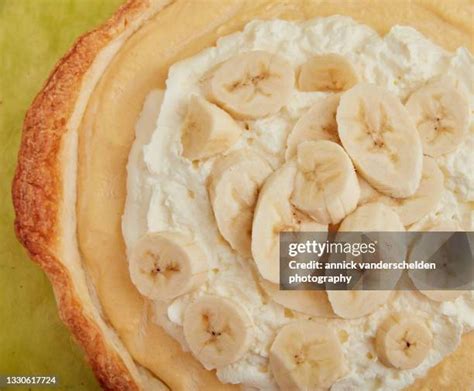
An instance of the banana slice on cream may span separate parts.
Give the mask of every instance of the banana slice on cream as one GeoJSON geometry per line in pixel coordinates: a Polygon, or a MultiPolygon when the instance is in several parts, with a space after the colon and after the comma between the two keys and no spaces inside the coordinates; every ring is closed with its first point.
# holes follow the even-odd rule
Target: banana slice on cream
{"type": "Polygon", "coordinates": [[[328,300],[326,291],[320,290],[296,290],[288,291],[279,289],[279,285],[271,283],[260,278],[259,283],[265,292],[272,300],[286,308],[308,315],[317,317],[330,318],[336,317],[328,300]]]}
{"type": "Polygon", "coordinates": [[[424,153],[430,156],[437,157],[452,151],[464,140],[468,132],[470,110],[468,99],[459,91],[455,87],[450,85],[447,81],[436,81],[422,87],[413,93],[409,98],[406,104],[407,109],[411,115],[415,123],[421,138],[424,153]]]}
{"type": "MultiPolygon", "coordinates": [[[[444,232],[439,238],[432,238],[433,243],[428,246],[433,254],[441,247],[443,240],[447,240],[450,236],[450,232],[460,231],[461,229],[456,222],[449,220],[437,220],[433,221],[427,221],[417,227],[416,224],[410,228],[410,231],[444,232]]],[[[459,297],[467,291],[455,289],[449,290],[423,289],[424,282],[418,280],[416,271],[409,270],[408,274],[411,280],[420,293],[432,300],[437,302],[452,301],[456,300],[459,297]]],[[[443,269],[447,269],[448,264],[443,266],[442,264],[437,266],[442,273],[443,269]]],[[[450,276],[451,270],[447,270],[443,272],[446,277],[450,276]]]]}
{"type": "Polygon", "coordinates": [[[347,373],[348,367],[338,338],[334,330],[325,325],[310,321],[303,320],[291,323],[283,327],[278,333],[270,349],[269,361],[272,372],[281,390],[324,390],[328,388],[347,373]]]}
{"type": "Polygon", "coordinates": [[[420,183],[422,167],[422,147],[419,135],[406,109],[395,95],[377,86],[361,82],[342,95],[337,113],[338,133],[343,146],[351,158],[357,170],[371,185],[384,194],[394,197],[409,197],[415,193],[420,183]]]}
{"type": "Polygon", "coordinates": [[[336,92],[344,91],[355,85],[358,81],[357,75],[353,67],[349,61],[341,55],[333,54],[316,55],[301,66],[298,77],[298,88],[303,91],[313,91],[336,92]]]}
{"type": "Polygon", "coordinates": [[[272,172],[271,166],[261,157],[256,153],[245,150],[239,150],[216,160],[213,166],[208,187],[210,199],[218,227],[220,232],[234,250],[238,251],[243,257],[251,257],[251,239],[253,215],[259,191],[265,180],[272,172]]]}
{"type": "Polygon", "coordinates": [[[456,300],[459,297],[463,294],[467,292],[466,291],[454,290],[420,290],[421,293],[425,296],[432,300],[437,302],[452,301],[456,300]]]}
{"type": "Polygon", "coordinates": [[[356,173],[349,157],[341,146],[333,142],[325,140],[321,141],[306,141],[298,145],[297,152],[297,171],[295,179],[294,190],[291,197],[291,203],[310,216],[316,221],[322,224],[337,224],[347,215],[351,213],[356,207],[359,199],[360,191],[356,173]]]}
{"type": "Polygon", "coordinates": [[[210,295],[201,297],[187,307],[185,311],[183,324],[184,336],[192,352],[201,363],[208,369],[219,368],[237,362],[245,353],[251,344],[253,336],[253,323],[245,308],[233,300],[223,297],[210,295]]]}
{"type": "Polygon", "coordinates": [[[368,184],[366,181],[359,177],[359,184],[361,188],[361,199],[359,204],[363,204],[369,202],[381,202],[391,207],[399,216],[403,224],[406,226],[413,224],[420,220],[436,208],[444,191],[444,176],[434,159],[424,155],[423,160],[422,176],[420,184],[414,195],[406,198],[395,198],[386,196],[380,193],[368,184]]]}
{"type": "Polygon", "coordinates": [[[287,146],[285,156],[287,161],[295,156],[298,144],[305,141],[313,141],[326,140],[335,142],[339,142],[337,130],[336,114],[340,98],[340,94],[335,94],[328,97],[318,100],[297,122],[288,137],[287,142],[287,146]]]}
{"type": "Polygon", "coordinates": [[[295,210],[290,201],[294,186],[297,169],[296,162],[292,161],[285,164],[268,177],[261,190],[256,205],[252,227],[252,239],[251,250],[258,269],[263,278],[274,283],[279,283],[279,233],[283,231],[327,231],[327,226],[318,224],[307,216],[295,210]]]}
{"type": "Polygon", "coordinates": [[[432,231],[449,232],[460,231],[461,229],[460,225],[456,221],[438,218],[432,218],[434,219],[429,219],[425,221],[423,220],[412,225],[409,229],[409,231],[432,231]]]}
{"type": "Polygon", "coordinates": [[[426,358],[431,348],[433,337],[431,332],[423,319],[408,313],[392,313],[379,327],[377,331],[375,343],[377,354],[380,360],[385,366],[400,369],[410,369],[415,368],[421,364],[426,358]]]}
{"type": "Polygon", "coordinates": [[[414,195],[407,198],[398,199],[386,197],[381,198],[383,202],[392,207],[399,216],[403,224],[406,226],[410,225],[420,220],[436,208],[441,198],[444,188],[444,177],[436,162],[431,158],[426,155],[423,159],[423,166],[420,184],[414,195]]]}
{"type": "Polygon", "coordinates": [[[132,249],[129,259],[129,268],[132,281],[141,294],[151,299],[167,300],[172,299],[198,287],[207,280],[207,261],[204,253],[194,241],[185,234],[174,232],[161,232],[148,234],[142,237],[132,249]]]}
{"type": "Polygon", "coordinates": [[[289,100],[294,84],[294,71],[288,61],[277,54],[264,51],[251,51],[233,56],[216,68],[207,80],[205,88],[209,98],[237,118],[242,119],[254,119],[277,113],[289,100]]]}
{"type": "Polygon", "coordinates": [[[343,319],[354,319],[363,317],[369,315],[378,310],[381,306],[387,302],[391,295],[391,292],[387,291],[342,291],[344,290],[335,291],[327,290],[328,297],[334,312],[343,319]]]}
{"type": "Polygon", "coordinates": [[[183,156],[188,159],[193,160],[197,160],[207,158],[226,151],[235,143],[241,134],[242,130],[229,114],[217,106],[209,102],[205,99],[194,94],[190,99],[187,114],[183,123],[181,140],[183,148],[183,156]]]}
{"type": "Polygon", "coordinates": [[[371,202],[359,207],[351,214],[344,219],[339,228],[339,231],[352,232],[350,231],[361,232],[379,232],[388,231],[403,232],[405,229],[398,215],[388,206],[379,202],[371,202]]]}
{"type": "Polygon", "coordinates": [[[358,175],[358,179],[360,190],[360,195],[358,205],[363,205],[370,202],[375,202],[381,199],[381,198],[385,196],[372,187],[362,176],[358,175]]]}
{"type": "MultiPolygon", "coordinates": [[[[392,294],[391,290],[327,290],[329,300],[335,313],[341,317],[348,319],[357,318],[371,314],[388,301],[392,294]]],[[[392,209],[382,203],[374,202],[359,207],[351,214],[344,219],[339,228],[339,232],[371,232],[394,231],[404,231],[405,229],[398,216],[392,209]]],[[[380,274],[380,279],[391,279],[385,283],[395,286],[401,274],[394,271],[370,271],[370,273],[376,273],[380,274]]],[[[398,255],[398,248],[393,251],[398,255]]]]}

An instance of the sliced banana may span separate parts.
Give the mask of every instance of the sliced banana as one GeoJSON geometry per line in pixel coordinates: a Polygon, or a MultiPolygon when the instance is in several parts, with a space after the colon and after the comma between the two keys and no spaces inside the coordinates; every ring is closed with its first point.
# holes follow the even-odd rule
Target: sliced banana
{"type": "Polygon", "coordinates": [[[360,195],[358,204],[359,206],[370,202],[374,202],[378,201],[385,196],[372,187],[362,176],[358,175],[358,179],[360,190],[360,195]]]}
{"type": "Polygon", "coordinates": [[[441,198],[444,188],[444,177],[436,162],[428,156],[424,156],[423,161],[422,175],[420,184],[414,195],[406,198],[395,198],[386,196],[378,192],[374,189],[364,180],[359,177],[359,184],[361,188],[361,199],[360,204],[377,201],[385,204],[391,207],[399,216],[403,224],[406,226],[410,225],[420,220],[436,208],[441,198]]]}
{"type": "Polygon", "coordinates": [[[422,87],[413,93],[409,98],[406,104],[407,109],[411,115],[415,123],[421,138],[424,153],[430,156],[437,157],[452,151],[464,140],[468,132],[469,120],[469,103],[467,98],[453,86],[445,81],[436,81],[422,87]]]}
{"type": "Polygon", "coordinates": [[[252,242],[251,246],[253,258],[262,277],[274,283],[279,283],[279,233],[283,231],[327,231],[327,226],[322,225],[315,222],[303,214],[296,211],[290,202],[290,197],[292,193],[295,180],[295,176],[297,171],[296,162],[292,161],[285,164],[269,176],[265,182],[259,194],[254,214],[252,229],[252,242]]]}
{"type": "Polygon", "coordinates": [[[286,157],[287,161],[294,157],[296,153],[296,149],[299,144],[304,141],[310,141],[327,140],[335,142],[339,142],[337,130],[336,114],[340,98],[340,94],[335,94],[317,101],[297,122],[291,133],[289,135],[287,140],[286,157]]]}
{"type": "Polygon", "coordinates": [[[423,162],[422,177],[418,188],[413,196],[403,199],[396,199],[383,196],[382,201],[392,207],[399,216],[403,224],[406,226],[410,225],[421,219],[435,209],[441,198],[444,188],[444,177],[436,162],[431,158],[425,155],[423,162]]]}
{"type": "Polygon", "coordinates": [[[460,231],[461,229],[460,225],[456,221],[452,220],[439,219],[433,218],[435,219],[422,220],[412,225],[408,230],[414,232],[418,231],[422,232],[423,231],[432,231],[449,232],[460,231]]]}
{"type": "Polygon", "coordinates": [[[377,331],[375,344],[378,357],[383,364],[389,367],[393,367],[399,369],[410,369],[415,368],[423,362],[429,353],[432,345],[433,336],[430,330],[422,319],[407,313],[393,313],[380,325],[377,331]]]}
{"type": "Polygon", "coordinates": [[[316,91],[337,92],[344,91],[350,88],[358,82],[358,77],[353,67],[349,61],[341,55],[333,54],[326,54],[324,55],[318,55],[305,62],[300,68],[298,79],[298,88],[303,91],[316,91]]]}
{"type": "MultiPolygon", "coordinates": [[[[398,216],[392,209],[382,203],[374,202],[359,207],[351,214],[344,219],[339,228],[339,232],[368,232],[397,231],[404,231],[405,229],[398,216]]],[[[328,298],[335,313],[341,317],[348,319],[357,318],[371,314],[388,301],[392,294],[390,290],[379,291],[377,290],[368,291],[362,290],[336,290],[338,291],[327,290],[328,298]]],[[[389,271],[368,271],[381,280],[386,281],[387,285],[395,286],[401,274],[391,270],[389,271]]],[[[397,254],[402,251],[394,247],[393,252],[397,254]]],[[[389,246],[389,252],[393,250],[389,246]]]]}
{"type": "MultiPolygon", "coordinates": [[[[404,238],[400,237],[400,241],[395,241],[395,237],[381,237],[376,234],[379,232],[404,232],[405,229],[399,217],[391,208],[384,204],[379,202],[372,202],[359,207],[351,214],[345,218],[339,227],[339,231],[343,236],[343,232],[363,232],[373,240],[377,240],[377,250],[374,256],[376,260],[383,259],[387,261],[401,261],[405,259],[407,250],[407,246],[404,238]],[[376,233],[372,236],[370,232],[376,233]]],[[[380,279],[387,282],[384,286],[394,285],[390,288],[393,288],[398,280],[400,274],[393,270],[370,271],[370,273],[380,276],[380,279]]],[[[371,261],[369,256],[367,261],[371,261]]]]}
{"type": "Polygon", "coordinates": [[[199,96],[193,95],[190,99],[187,114],[184,121],[181,139],[183,147],[183,156],[191,160],[197,160],[206,158],[224,152],[232,146],[237,140],[241,134],[242,130],[229,114],[217,106],[211,103],[199,96]]]}
{"type": "Polygon", "coordinates": [[[422,148],[419,135],[405,108],[397,97],[389,92],[375,85],[364,83],[360,83],[342,95],[337,113],[338,133],[342,143],[358,171],[371,185],[384,194],[394,197],[408,197],[415,193],[420,183],[422,167],[422,148]]]}
{"type": "Polygon", "coordinates": [[[287,308],[307,315],[328,318],[332,318],[336,316],[333,311],[331,306],[328,300],[326,292],[321,290],[316,290],[312,291],[308,290],[300,290],[288,291],[280,290],[278,285],[261,279],[259,282],[264,291],[268,294],[273,301],[287,308]]]}
{"type": "Polygon", "coordinates": [[[467,292],[466,291],[454,290],[422,290],[418,291],[420,292],[425,296],[432,300],[437,302],[452,301],[456,300],[459,297],[463,294],[467,292]]]}
{"type": "MultiPolygon", "coordinates": [[[[443,242],[437,242],[437,240],[443,241],[443,237],[447,241],[450,232],[460,231],[461,229],[457,223],[451,220],[436,220],[434,221],[427,221],[420,225],[416,224],[410,228],[410,231],[428,231],[433,232],[437,231],[447,233],[437,238],[432,238],[433,242],[429,247],[434,253],[439,249],[443,242]]],[[[420,293],[432,300],[437,302],[454,301],[466,291],[458,290],[427,290],[423,289],[423,283],[416,278],[416,271],[409,270],[408,274],[411,280],[420,293]]],[[[448,276],[448,271],[445,271],[446,275],[448,276]]]]}
{"type": "Polygon", "coordinates": [[[342,290],[334,291],[329,289],[327,292],[329,300],[335,314],[345,319],[355,319],[369,315],[376,311],[390,299],[392,291],[384,291],[342,290]]]}
{"type": "Polygon", "coordinates": [[[253,214],[259,191],[264,181],[272,171],[271,166],[261,157],[257,154],[246,150],[240,150],[220,158],[215,161],[210,175],[209,194],[217,224],[220,232],[234,250],[238,251],[243,257],[251,257],[251,237],[253,214]]]}
{"type": "Polygon", "coordinates": [[[295,179],[294,190],[291,197],[291,201],[296,207],[309,215],[316,221],[322,224],[337,224],[356,208],[360,194],[360,190],[356,174],[350,158],[345,152],[343,148],[334,142],[324,140],[322,141],[306,141],[298,145],[297,152],[297,171],[295,179]]]}
{"type": "Polygon", "coordinates": [[[380,232],[387,231],[404,232],[405,229],[398,215],[388,206],[379,202],[371,202],[358,207],[355,211],[344,219],[339,228],[339,231],[346,232],[380,232]]]}
{"type": "Polygon", "coordinates": [[[185,338],[194,356],[208,369],[219,368],[233,363],[240,359],[247,351],[253,338],[253,324],[249,314],[241,305],[228,298],[210,295],[201,297],[187,307],[184,314],[183,329],[185,338]]]}
{"type": "Polygon", "coordinates": [[[232,57],[220,65],[207,80],[205,89],[211,100],[215,102],[237,118],[244,119],[254,119],[277,113],[289,100],[294,84],[294,71],[287,60],[276,54],[264,51],[250,51],[232,57]]]}
{"type": "Polygon", "coordinates": [[[348,369],[341,345],[334,330],[325,325],[310,321],[303,320],[291,323],[283,327],[277,335],[270,349],[269,361],[272,372],[281,390],[322,390],[328,388],[347,373],[348,369]]]}
{"type": "Polygon", "coordinates": [[[141,294],[151,299],[158,299],[165,300],[172,299],[202,285],[207,279],[207,261],[203,252],[195,242],[185,234],[174,232],[162,232],[148,234],[142,237],[132,249],[129,259],[129,268],[132,281],[141,294]]]}

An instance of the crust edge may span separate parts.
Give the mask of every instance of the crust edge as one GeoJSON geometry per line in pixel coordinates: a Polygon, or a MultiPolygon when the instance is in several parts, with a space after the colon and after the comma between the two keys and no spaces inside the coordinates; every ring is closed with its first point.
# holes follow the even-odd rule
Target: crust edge
{"type": "Polygon", "coordinates": [[[12,197],[15,214],[14,228],[18,239],[26,249],[31,259],[44,270],[53,287],[61,319],[71,331],[74,337],[84,350],[91,367],[102,388],[109,390],[139,390],[140,386],[130,372],[115,348],[106,342],[102,332],[96,322],[87,315],[81,302],[75,295],[75,288],[68,269],[61,261],[60,241],[62,233],[61,208],[63,197],[63,171],[61,165],[61,149],[63,138],[68,132],[68,122],[74,110],[82,82],[98,53],[113,39],[123,32],[131,21],[137,18],[151,6],[150,0],[128,0],[102,25],[78,38],[70,49],[58,62],[40,91],[34,99],[25,116],[17,165],[12,186],[12,197]]]}
{"type": "Polygon", "coordinates": [[[103,343],[100,330],[92,319],[85,315],[80,301],[75,298],[73,284],[67,269],[60,261],[58,240],[61,230],[60,213],[57,202],[62,199],[62,173],[59,161],[62,137],[67,131],[67,120],[71,113],[79,91],[73,87],[78,87],[97,53],[112,39],[126,28],[127,23],[148,6],[149,0],[127,0],[105,24],[79,38],[54,68],[43,87],[34,100],[25,117],[17,166],[12,187],[12,195],[15,213],[15,230],[19,240],[27,250],[32,260],[39,264],[46,273],[53,286],[61,318],[71,331],[78,342],[84,349],[95,374],[103,388],[117,390],[137,389],[138,387],[117,352],[103,343]]]}

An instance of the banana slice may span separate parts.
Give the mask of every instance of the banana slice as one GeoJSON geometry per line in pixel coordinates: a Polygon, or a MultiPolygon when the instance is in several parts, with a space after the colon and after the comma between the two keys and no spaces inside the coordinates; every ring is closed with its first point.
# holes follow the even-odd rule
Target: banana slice
{"type": "Polygon", "coordinates": [[[253,214],[259,190],[267,176],[271,174],[272,168],[262,157],[249,151],[241,150],[220,158],[215,161],[210,175],[209,194],[217,224],[220,232],[234,250],[238,251],[243,257],[251,257],[251,237],[253,214]]]}
{"type": "Polygon", "coordinates": [[[328,290],[327,292],[330,303],[335,314],[345,319],[354,319],[366,316],[372,314],[388,301],[392,294],[390,291],[377,291],[349,290],[345,291],[341,290],[336,291],[328,290]]]}
{"type": "Polygon", "coordinates": [[[166,300],[174,298],[200,286],[207,280],[207,272],[208,268],[206,258],[203,252],[193,240],[181,233],[161,232],[144,235],[137,243],[132,250],[129,259],[129,268],[132,281],[141,294],[151,299],[157,299],[166,300]]]}
{"type": "MultiPolygon", "coordinates": [[[[427,290],[423,289],[423,283],[416,278],[416,271],[409,270],[408,274],[411,280],[420,293],[432,300],[438,302],[451,301],[455,300],[467,291],[459,290],[427,290]]],[[[433,238],[442,241],[443,239],[448,240],[450,232],[460,231],[461,229],[456,222],[449,220],[435,220],[437,221],[425,222],[420,226],[410,228],[410,231],[428,231],[433,232],[437,231],[447,233],[437,238],[433,238]]],[[[443,243],[434,241],[429,247],[434,253],[439,249],[442,244],[443,243]]],[[[451,271],[448,270],[445,272],[447,277],[451,271]]],[[[414,256],[415,260],[416,256],[414,256]]]]}
{"type": "Polygon", "coordinates": [[[379,202],[371,202],[358,207],[355,211],[344,219],[339,228],[339,231],[344,232],[379,232],[388,231],[403,232],[405,229],[398,215],[388,206],[379,202]]]}
{"type": "Polygon", "coordinates": [[[290,97],[294,84],[294,71],[287,60],[276,54],[263,51],[251,51],[234,56],[220,65],[207,80],[205,89],[211,100],[215,102],[237,118],[242,119],[255,119],[276,113],[286,104],[290,97]]]}
{"type": "Polygon", "coordinates": [[[362,176],[358,175],[358,179],[360,190],[360,195],[358,204],[359,206],[370,202],[374,202],[378,201],[384,197],[386,197],[385,196],[372,187],[362,176]]]}
{"type": "MultiPolygon", "coordinates": [[[[351,214],[344,219],[339,228],[339,232],[362,232],[401,231],[405,230],[397,214],[390,208],[382,203],[374,202],[359,207],[351,214]]],[[[392,294],[390,290],[379,291],[377,290],[368,291],[360,290],[339,290],[335,291],[329,290],[327,292],[329,300],[335,313],[341,317],[348,319],[357,318],[371,314],[388,301],[392,294]]],[[[395,286],[401,274],[393,271],[367,271],[380,280],[386,281],[387,285],[395,286]]],[[[398,254],[404,249],[390,246],[387,248],[382,248],[385,252],[398,254]]],[[[396,255],[393,259],[397,259],[396,255]]]]}
{"type": "Polygon", "coordinates": [[[437,81],[420,88],[411,95],[406,104],[407,109],[414,120],[422,141],[424,153],[430,156],[437,157],[452,151],[464,140],[468,132],[469,118],[469,103],[467,98],[455,88],[445,81],[437,81]]]}
{"type": "MultiPolygon", "coordinates": [[[[379,202],[372,202],[359,207],[351,214],[345,218],[339,227],[339,232],[362,232],[367,233],[367,236],[371,236],[370,232],[404,232],[405,229],[399,217],[391,208],[384,204],[379,202]]],[[[388,260],[399,261],[404,260],[406,256],[406,244],[403,238],[399,242],[395,242],[393,237],[387,242],[385,237],[379,238],[376,233],[373,240],[378,240],[377,247],[377,253],[374,255],[377,261],[381,258],[388,260]]],[[[395,271],[391,270],[387,271],[371,271],[369,273],[380,274],[382,279],[386,281],[393,279],[393,287],[398,280],[395,271]]]]}
{"type": "Polygon", "coordinates": [[[279,285],[260,279],[259,283],[265,292],[272,300],[281,305],[292,310],[306,314],[311,316],[329,318],[336,317],[328,300],[326,292],[321,290],[309,291],[304,290],[300,291],[284,291],[279,289],[279,285]]]}
{"type": "Polygon", "coordinates": [[[342,56],[335,54],[316,55],[300,67],[298,82],[298,88],[303,91],[316,91],[337,92],[344,91],[350,88],[358,82],[358,77],[353,67],[349,61],[342,56]]]}
{"type": "Polygon", "coordinates": [[[403,199],[396,199],[383,196],[382,201],[391,207],[399,216],[402,222],[405,226],[410,225],[421,219],[435,209],[441,198],[444,188],[444,177],[436,162],[432,158],[425,156],[423,160],[422,179],[421,177],[420,185],[413,196],[403,199]]]}
{"type": "Polygon", "coordinates": [[[377,354],[381,362],[388,367],[393,367],[399,369],[410,369],[415,368],[423,362],[429,353],[432,345],[433,336],[430,330],[422,319],[407,313],[394,313],[378,327],[375,343],[377,354]]]}
{"type": "Polygon", "coordinates": [[[183,124],[181,141],[183,146],[183,156],[191,160],[196,160],[203,159],[224,152],[232,146],[237,140],[241,134],[242,130],[229,114],[215,105],[196,95],[192,95],[190,99],[188,111],[183,124]]]}
{"type": "Polygon", "coordinates": [[[290,202],[290,197],[293,191],[295,176],[297,171],[296,162],[292,161],[285,164],[269,176],[265,182],[260,192],[254,214],[252,229],[252,242],[251,246],[252,254],[258,269],[262,277],[274,283],[279,283],[279,233],[283,231],[327,231],[327,227],[317,223],[301,213],[297,212],[290,202]]]}
{"type": "Polygon", "coordinates": [[[286,159],[288,161],[295,156],[297,145],[304,141],[310,141],[327,140],[335,142],[339,142],[337,130],[336,113],[340,98],[339,93],[317,101],[297,122],[291,133],[289,135],[287,140],[286,159]]]}
{"type": "Polygon", "coordinates": [[[405,108],[397,97],[385,90],[372,84],[360,83],[342,95],[337,113],[338,133],[342,143],[358,171],[369,183],[379,191],[387,195],[399,198],[413,195],[419,186],[422,168],[422,148],[419,135],[405,108]]]}
{"type": "Polygon", "coordinates": [[[325,325],[310,321],[303,320],[288,324],[279,331],[270,349],[269,360],[272,372],[281,390],[320,390],[328,388],[347,373],[348,369],[341,345],[334,330],[325,325]]]}
{"type": "Polygon", "coordinates": [[[395,198],[386,196],[378,192],[374,189],[364,180],[359,177],[359,184],[361,188],[361,199],[360,204],[377,201],[385,204],[389,206],[399,215],[400,219],[405,226],[410,225],[418,221],[435,209],[441,198],[444,188],[444,176],[434,159],[424,155],[423,162],[422,175],[420,184],[414,195],[406,198],[395,198]]]}
{"type": "Polygon", "coordinates": [[[250,316],[242,306],[230,299],[216,296],[204,296],[188,306],[185,311],[183,325],[184,335],[191,351],[202,364],[208,369],[219,368],[233,363],[240,359],[247,351],[253,338],[253,325],[250,316]]]}
{"type": "Polygon", "coordinates": [[[450,232],[459,231],[462,229],[457,222],[453,220],[437,219],[430,219],[426,221],[421,221],[414,224],[408,229],[413,232],[420,231],[420,232],[427,231],[431,231],[450,232]]]}
{"type": "Polygon", "coordinates": [[[354,168],[350,159],[342,147],[333,142],[325,140],[321,141],[306,141],[298,145],[297,152],[297,172],[291,202],[299,209],[306,213],[319,223],[326,224],[337,224],[356,208],[360,194],[360,189],[354,168]]]}
{"type": "Polygon", "coordinates": [[[466,291],[454,290],[421,290],[418,292],[420,292],[425,296],[434,301],[438,302],[453,301],[455,300],[463,294],[467,292],[466,291]]]}

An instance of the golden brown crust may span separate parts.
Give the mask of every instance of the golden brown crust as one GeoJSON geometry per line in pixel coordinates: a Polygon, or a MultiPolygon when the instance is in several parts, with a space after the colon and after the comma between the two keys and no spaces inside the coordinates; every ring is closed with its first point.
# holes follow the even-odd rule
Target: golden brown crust
{"type": "Polygon", "coordinates": [[[84,305],[75,293],[74,280],[70,270],[61,261],[61,203],[64,197],[63,190],[62,163],[60,159],[62,142],[68,130],[68,122],[74,110],[82,82],[98,53],[125,29],[129,23],[137,18],[149,7],[152,0],[129,0],[106,24],[96,30],[81,37],[67,54],[63,57],[34,101],[25,118],[22,142],[18,160],[18,165],[13,185],[13,197],[16,214],[15,229],[20,240],[28,250],[31,256],[46,272],[52,283],[57,299],[61,317],[71,330],[78,341],[84,348],[95,373],[104,388],[116,390],[132,390],[140,388],[120,354],[106,337],[96,322],[84,309],[84,305]]]}
{"type": "Polygon", "coordinates": [[[63,182],[60,158],[62,138],[68,130],[68,121],[73,112],[83,79],[97,55],[110,41],[124,31],[128,24],[150,6],[150,0],[129,0],[102,26],[80,37],[73,46],[58,63],[32,104],[25,117],[17,167],[13,183],[12,194],[15,211],[15,230],[20,241],[26,248],[31,258],[41,266],[52,283],[59,309],[61,318],[71,330],[77,341],[83,346],[91,366],[103,388],[113,390],[134,390],[139,388],[117,351],[104,340],[102,333],[95,321],[85,314],[82,304],[75,294],[75,290],[71,276],[68,270],[60,260],[58,246],[61,233],[60,224],[60,209],[63,196],[63,182]]]}

